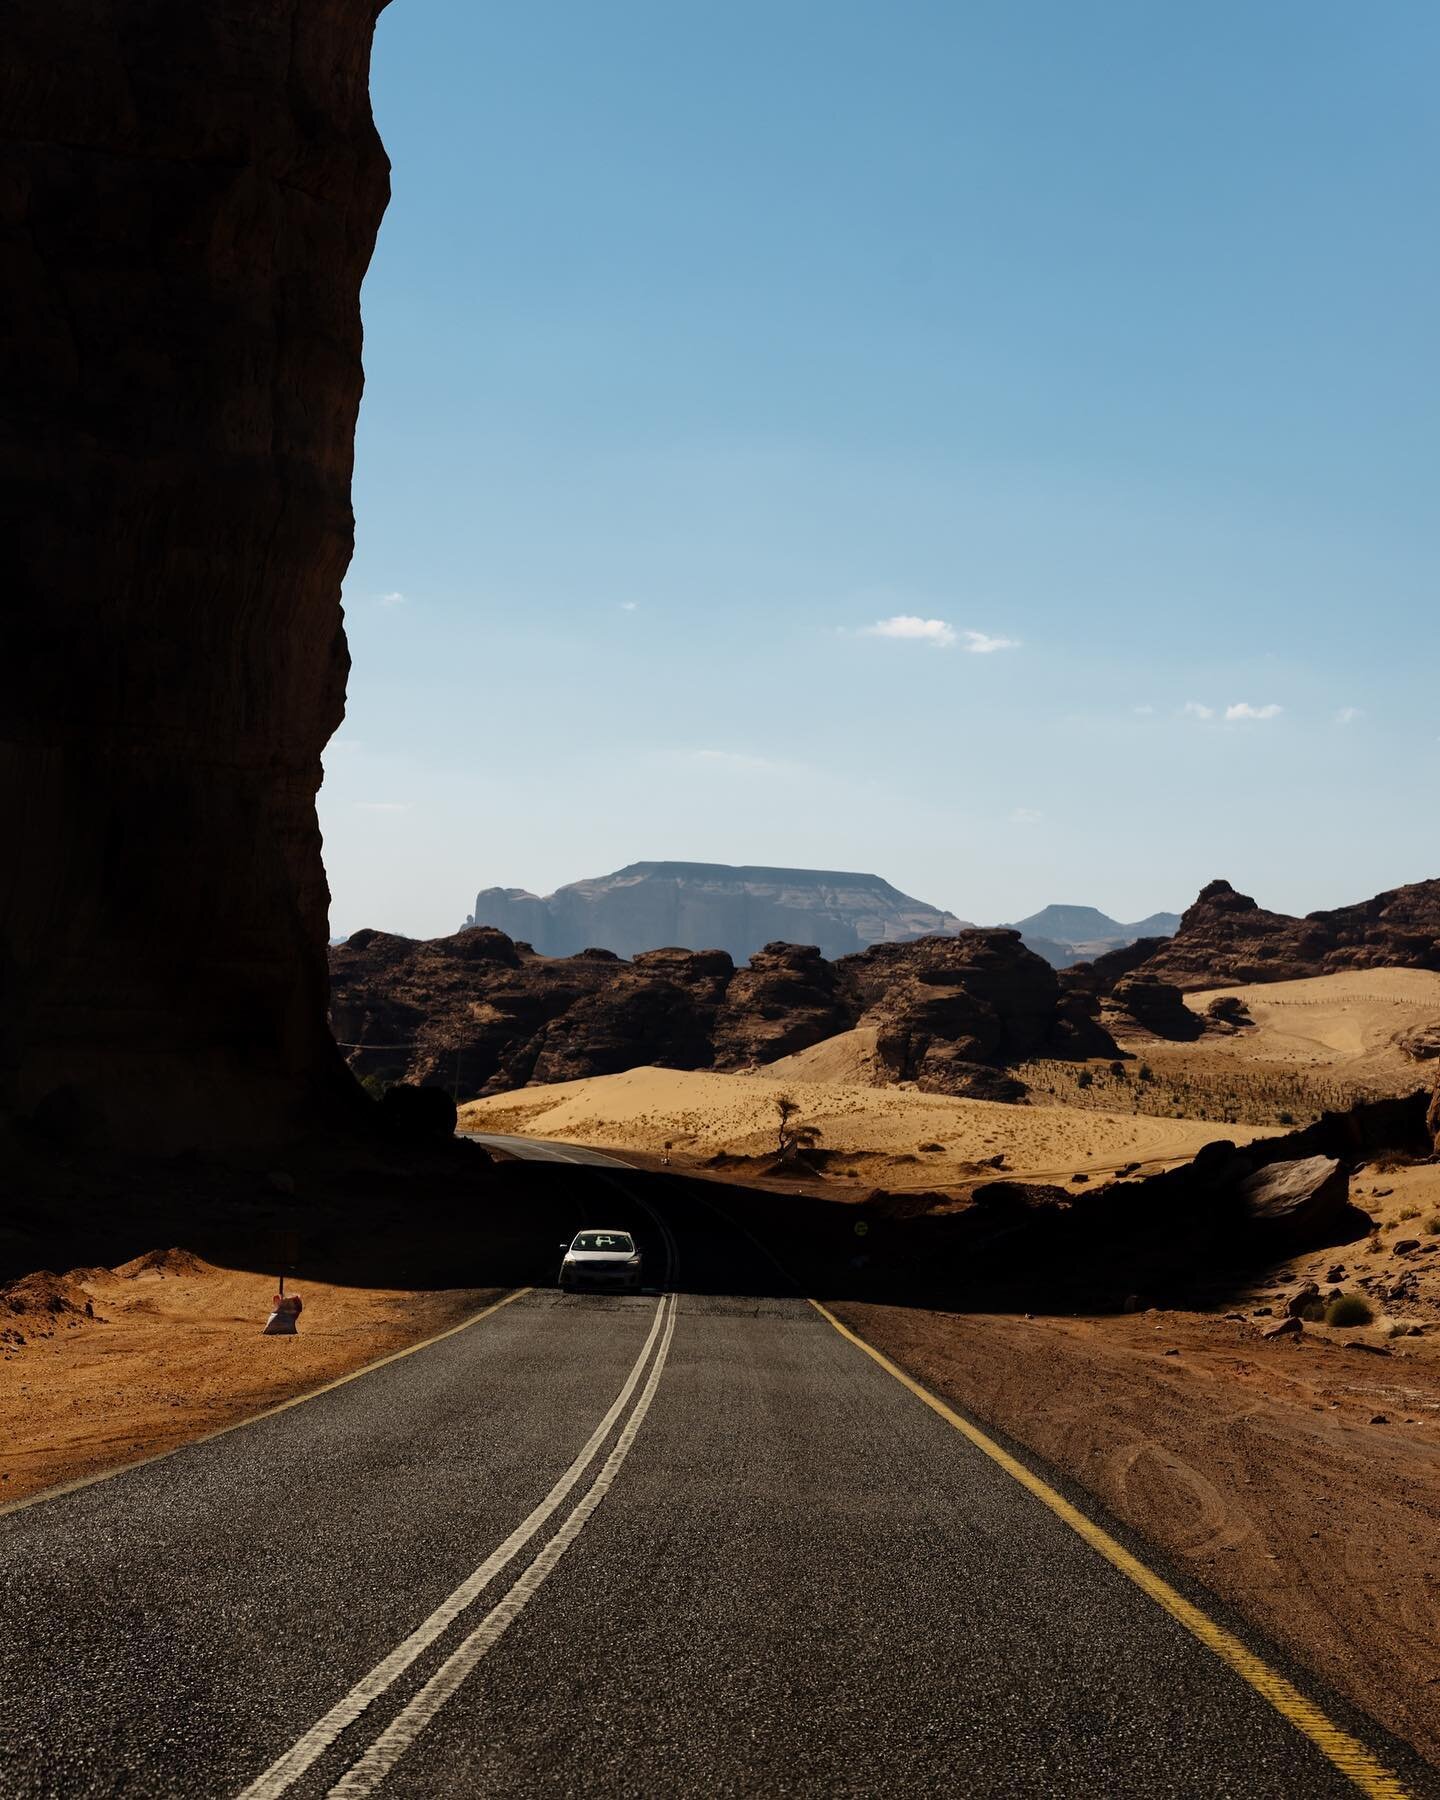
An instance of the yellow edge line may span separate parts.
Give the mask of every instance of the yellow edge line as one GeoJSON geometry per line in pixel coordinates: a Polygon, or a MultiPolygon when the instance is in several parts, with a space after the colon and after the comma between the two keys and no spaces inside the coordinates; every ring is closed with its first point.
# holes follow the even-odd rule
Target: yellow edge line
{"type": "Polygon", "coordinates": [[[1373,1800],[1409,1800],[1409,1790],[1357,1740],[1337,1726],[1287,1680],[1140,1561],[1033,1472],[840,1321],[821,1303],[810,1297],[809,1304],[842,1336],[856,1346],[1012,1477],[1228,1665],[1288,1721],[1307,1736],[1339,1771],[1373,1800]]]}
{"type": "Polygon", "coordinates": [[[197,1445],[206,1443],[290,1410],[470,1328],[516,1300],[534,1291],[532,1287],[522,1287],[442,1332],[391,1353],[303,1393],[157,1453],[100,1472],[51,1487],[29,1497],[0,1506],[1,1518],[171,1457],[197,1445]]]}

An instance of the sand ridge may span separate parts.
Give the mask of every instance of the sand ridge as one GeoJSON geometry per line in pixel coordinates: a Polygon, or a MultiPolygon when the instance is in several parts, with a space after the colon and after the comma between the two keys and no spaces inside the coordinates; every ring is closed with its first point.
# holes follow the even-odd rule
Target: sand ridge
{"type": "MultiPolygon", "coordinates": [[[[520,1090],[465,1104],[460,1109],[461,1131],[517,1133],[602,1147],[660,1153],[668,1146],[677,1157],[700,1162],[717,1154],[758,1158],[776,1150],[776,1097],[785,1093],[799,1105],[798,1122],[819,1128],[821,1149],[862,1160],[864,1177],[893,1187],[957,1185],[1003,1155],[1006,1172],[1040,1179],[1103,1175],[1126,1165],[1163,1166],[1191,1158],[1202,1145],[1223,1134],[1241,1142],[1266,1133],[1264,1128],[1237,1125],[1220,1130],[1206,1122],[1051,1106],[1003,1104],[921,1092],[908,1085],[879,1087],[857,1081],[792,1079],[774,1065],[757,1073],[733,1074],[645,1067],[613,1075],[520,1090]]],[[[813,1069],[825,1066],[822,1044],[785,1063],[813,1069]]],[[[864,1047],[829,1044],[837,1066],[864,1047]]]]}
{"type": "Polygon", "coordinates": [[[1380,968],[1348,971],[1301,980],[1195,992],[1185,996],[1187,1006],[1202,1016],[1212,1001],[1223,996],[1241,1000],[1255,1024],[1231,1037],[1208,1039],[1205,1046],[1212,1054],[1244,1061],[1290,1064],[1345,1073],[1351,1077],[1417,1076],[1417,1066],[1397,1042],[1408,1031],[1440,1021],[1440,973],[1409,969],[1380,968]]]}

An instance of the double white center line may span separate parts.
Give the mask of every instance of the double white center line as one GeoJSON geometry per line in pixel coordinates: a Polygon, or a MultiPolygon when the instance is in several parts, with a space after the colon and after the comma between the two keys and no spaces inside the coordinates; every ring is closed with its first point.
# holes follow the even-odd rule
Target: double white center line
{"type": "Polygon", "coordinates": [[[615,1480],[635,1440],[658,1387],[674,1332],[676,1303],[673,1293],[663,1295],[640,1353],[616,1399],[577,1456],[544,1499],[511,1534],[440,1606],[241,1794],[238,1800],[277,1800],[425,1653],[548,1523],[580,1481],[632,1399],[658,1338],[659,1344],[640,1395],[594,1480],[535,1558],[383,1732],[328,1791],[327,1800],[358,1800],[373,1792],[480,1661],[501,1638],[573,1544],[615,1480]]]}

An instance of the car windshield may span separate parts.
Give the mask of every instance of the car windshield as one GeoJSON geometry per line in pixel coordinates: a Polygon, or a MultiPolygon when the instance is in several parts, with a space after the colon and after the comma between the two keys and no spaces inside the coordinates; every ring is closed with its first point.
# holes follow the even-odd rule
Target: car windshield
{"type": "Polygon", "coordinates": [[[578,1251],[615,1252],[633,1252],[633,1242],[628,1234],[602,1231],[591,1231],[578,1234],[571,1248],[578,1251]]]}

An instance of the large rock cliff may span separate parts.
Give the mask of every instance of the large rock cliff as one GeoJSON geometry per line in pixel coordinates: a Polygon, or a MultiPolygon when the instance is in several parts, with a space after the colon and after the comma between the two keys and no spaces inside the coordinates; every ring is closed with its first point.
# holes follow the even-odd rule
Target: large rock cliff
{"type": "Polygon", "coordinates": [[[342,716],[347,668],[339,588],[352,551],[351,451],[362,382],[359,291],[388,194],[388,165],[371,118],[367,66],[379,0],[95,0],[20,0],[8,10],[0,112],[8,165],[0,208],[6,299],[0,465],[8,507],[6,603],[0,627],[0,812],[7,849],[0,915],[0,1112],[153,1148],[273,1138],[342,1101],[347,1084],[325,1028],[327,894],[315,810],[322,748],[342,716]]]}
{"type": "Polygon", "coordinates": [[[551,956],[568,956],[595,945],[629,958],[659,946],[719,947],[741,963],[772,940],[812,943],[827,957],[840,957],[880,941],[902,941],[965,929],[964,920],[906,895],[879,877],[863,873],[677,862],[640,862],[605,876],[573,883],[543,897],[517,888],[490,888],[479,893],[468,924],[493,926],[551,956]]]}

